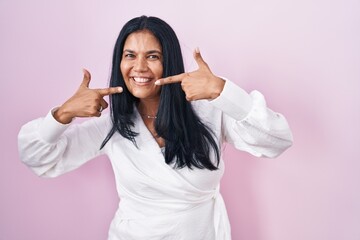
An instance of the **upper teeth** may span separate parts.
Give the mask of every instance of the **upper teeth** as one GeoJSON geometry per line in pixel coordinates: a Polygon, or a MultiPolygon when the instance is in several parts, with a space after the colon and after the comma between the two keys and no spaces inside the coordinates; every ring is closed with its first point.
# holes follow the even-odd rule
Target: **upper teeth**
{"type": "Polygon", "coordinates": [[[150,81],[150,79],[148,78],[144,78],[134,77],[133,79],[137,82],[141,82],[142,83],[150,81]]]}

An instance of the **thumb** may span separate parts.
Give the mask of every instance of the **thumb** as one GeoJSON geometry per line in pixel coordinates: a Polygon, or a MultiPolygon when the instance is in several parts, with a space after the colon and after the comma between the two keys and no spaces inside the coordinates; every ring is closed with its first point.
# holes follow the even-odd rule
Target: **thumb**
{"type": "Polygon", "coordinates": [[[85,87],[89,87],[89,84],[91,80],[91,76],[90,72],[86,69],[84,67],[83,71],[84,77],[83,75],[83,80],[81,85],[85,87]]]}
{"type": "Polygon", "coordinates": [[[197,47],[194,52],[194,58],[196,61],[199,67],[200,68],[204,68],[202,67],[208,68],[208,65],[207,64],[203,59],[200,52],[199,48],[197,47]]]}

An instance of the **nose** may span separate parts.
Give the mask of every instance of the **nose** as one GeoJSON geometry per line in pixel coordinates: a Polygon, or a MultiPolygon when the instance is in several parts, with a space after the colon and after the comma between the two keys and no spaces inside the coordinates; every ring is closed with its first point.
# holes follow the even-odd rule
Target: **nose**
{"type": "Polygon", "coordinates": [[[146,59],[142,57],[138,57],[135,61],[133,69],[138,72],[142,72],[147,71],[148,67],[146,59]]]}

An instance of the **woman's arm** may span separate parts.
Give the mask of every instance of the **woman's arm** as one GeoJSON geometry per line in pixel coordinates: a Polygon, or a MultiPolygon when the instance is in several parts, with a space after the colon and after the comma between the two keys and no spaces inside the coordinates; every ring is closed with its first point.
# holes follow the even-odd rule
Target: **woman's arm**
{"type": "Polygon", "coordinates": [[[48,177],[54,177],[70,171],[77,168],[91,159],[103,153],[100,149],[101,144],[112,125],[110,119],[107,114],[100,118],[92,119],[79,124],[62,124],[56,121],[52,114],[56,109],[50,112],[45,118],[40,118],[32,121],[24,125],[21,129],[18,136],[18,146],[20,157],[23,163],[29,167],[33,172],[39,176],[48,177]]]}
{"type": "Polygon", "coordinates": [[[102,109],[108,108],[108,103],[104,100],[104,96],[122,92],[122,88],[118,87],[99,89],[90,89],[89,85],[91,78],[90,73],[84,69],[84,77],[80,86],[73,96],[58,108],[54,109],[44,118],[37,119],[26,124],[21,128],[18,138],[18,146],[21,160],[34,171],[37,175],[42,176],[54,177],[74,169],[101,153],[99,150],[102,142],[109,131],[111,126],[109,117],[102,118],[98,120],[94,119],[87,121],[82,124],[70,124],[75,117],[100,117],[102,109]]]}
{"type": "Polygon", "coordinates": [[[292,145],[293,141],[293,137],[287,121],[283,115],[268,108],[264,97],[260,92],[254,91],[249,94],[232,82],[227,80],[223,90],[219,97],[209,102],[214,106],[223,112],[222,119],[222,126],[223,140],[232,144],[238,149],[248,152],[258,157],[275,157],[279,155],[292,145]]]}
{"type": "Polygon", "coordinates": [[[293,140],[291,131],[285,118],[280,114],[275,112],[268,108],[264,97],[260,92],[254,91],[249,94],[232,82],[223,79],[213,74],[207,63],[203,60],[197,48],[194,53],[194,57],[199,67],[196,71],[177,75],[158,80],[155,84],[160,85],[176,83],[180,83],[186,95],[187,100],[191,101],[205,99],[209,100],[214,106],[223,112],[222,127],[223,140],[231,143],[237,148],[249,152],[255,156],[276,157],[292,145],[293,140]]]}

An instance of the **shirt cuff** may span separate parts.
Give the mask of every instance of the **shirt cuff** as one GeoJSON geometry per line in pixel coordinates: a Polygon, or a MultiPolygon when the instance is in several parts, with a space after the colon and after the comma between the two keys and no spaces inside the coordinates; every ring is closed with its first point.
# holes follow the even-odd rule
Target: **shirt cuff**
{"type": "Polygon", "coordinates": [[[234,83],[226,79],[225,83],[224,88],[220,95],[216,98],[210,101],[211,104],[217,108],[221,109],[224,113],[237,120],[243,120],[247,116],[251,109],[253,104],[251,96],[244,90],[234,83]]]}
{"type": "Polygon", "coordinates": [[[51,110],[43,120],[40,127],[39,128],[39,133],[41,138],[45,141],[49,143],[53,143],[57,141],[58,139],[63,133],[70,125],[72,123],[67,124],[63,124],[59,122],[54,118],[53,114],[58,108],[56,107],[51,110]]]}

